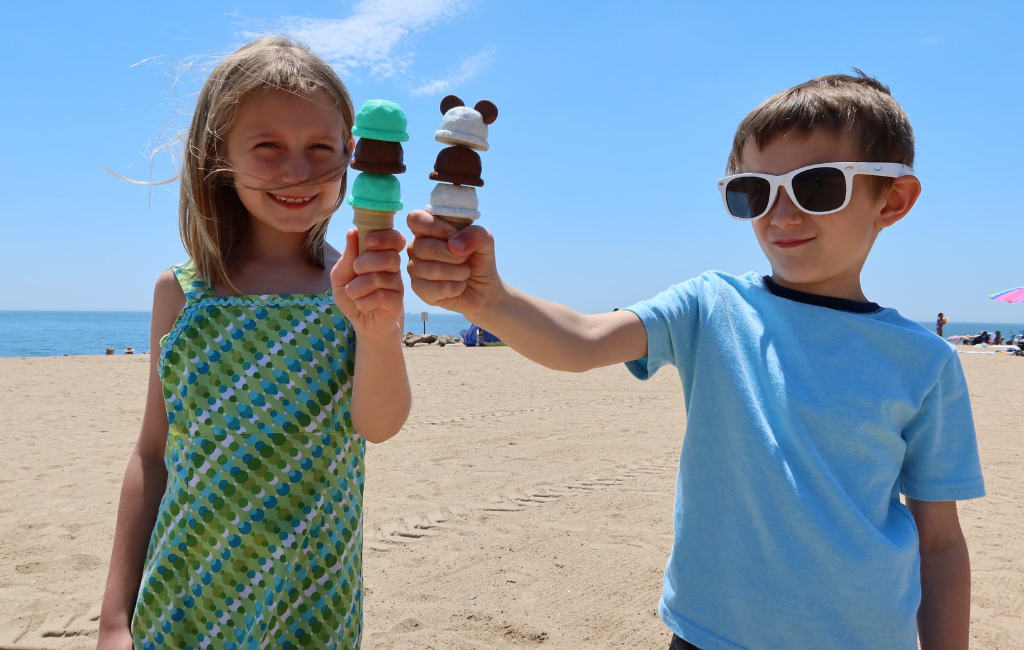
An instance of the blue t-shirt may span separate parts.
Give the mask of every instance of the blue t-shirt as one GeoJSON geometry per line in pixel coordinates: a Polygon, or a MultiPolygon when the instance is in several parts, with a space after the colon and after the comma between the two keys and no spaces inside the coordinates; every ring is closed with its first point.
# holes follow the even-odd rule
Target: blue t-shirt
{"type": "Polygon", "coordinates": [[[665,363],[677,367],[684,389],[687,423],[676,487],[673,548],[666,567],[659,615],[673,632],[705,650],[805,648],[917,650],[916,615],[921,596],[917,529],[909,510],[899,502],[899,494],[927,501],[961,500],[985,495],[967,386],[955,350],[936,335],[885,307],[858,313],[802,302],[798,291],[776,296],[760,276],[708,272],[627,309],[639,315],[648,333],[648,357],[626,364],[633,374],[645,380],[665,363]]]}

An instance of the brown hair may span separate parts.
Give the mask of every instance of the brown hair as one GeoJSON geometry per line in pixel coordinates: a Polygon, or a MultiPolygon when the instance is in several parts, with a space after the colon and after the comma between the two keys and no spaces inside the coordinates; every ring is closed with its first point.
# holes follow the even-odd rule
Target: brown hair
{"type": "MultiPolygon", "coordinates": [[[[908,116],[891,95],[889,88],[876,79],[855,68],[856,76],[840,74],[818,77],[768,98],[746,116],[738,126],[726,168],[726,175],[739,173],[742,165],[741,153],[744,146],[751,138],[759,149],[776,136],[791,132],[807,134],[816,129],[826,129],[837,133],[850,133],[856,138],[863,162],[894,162],[912,166],[914,161],[914,135],[908,116]]],[[[893,179],[872,178],[883,183],[878,187],[888,189],[893,179]]]]}
{"type": "MultiPolygon", "coordinates": [[[[271,89],[307,94],[322,88],[333,99],[345,126],[344,139],[348,142],[354,120],[354,110],[346,87],[332,68],[303,45],[283,37],[267,36],[247,44],[221,61],[211,73],[199,94],[193,119],[187,134],[180,177],[179,228],[184,248],[194,263],[198,276],[210,284],[222,281],[237,292],[229,277],[226,263],[229,255],[244,233],[248,216],[227,173],[231,171],[226,158],[225,139],[244,102],[271,89]]],[[[330,217],[309,231],[304,248],[307,259],[322,268],[324,239],[330,217]]],[[[341,191],[332,212],[340,206],[345,194],[347,179],[347,157],[336,173],[341,174],[341,191]]]]}

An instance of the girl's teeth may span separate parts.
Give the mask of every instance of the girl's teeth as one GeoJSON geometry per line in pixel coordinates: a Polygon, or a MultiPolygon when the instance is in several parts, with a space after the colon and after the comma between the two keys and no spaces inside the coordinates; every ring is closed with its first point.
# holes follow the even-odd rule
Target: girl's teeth
{"type": "Polygon", "coordinates": [[[304,203],[310,201],[313,197],[307,197],[303,198],[301,197],[297,198],[280,196],[274,195],[275,198],[282,201],[290,203],[304,203]]]}

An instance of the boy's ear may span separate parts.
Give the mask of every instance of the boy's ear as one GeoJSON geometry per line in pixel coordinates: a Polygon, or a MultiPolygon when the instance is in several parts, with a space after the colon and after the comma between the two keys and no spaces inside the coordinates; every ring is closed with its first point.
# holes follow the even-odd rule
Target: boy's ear
{"type": "Polygon", "coordinates": [[[894,179],[893,185],[888,194],[886,201],[875,220],[875,225],[880,229],[888,227],[894,224],[904,217],[913,207],[921,193],[922,187],[918,178],[912,174],[894,179]]]}

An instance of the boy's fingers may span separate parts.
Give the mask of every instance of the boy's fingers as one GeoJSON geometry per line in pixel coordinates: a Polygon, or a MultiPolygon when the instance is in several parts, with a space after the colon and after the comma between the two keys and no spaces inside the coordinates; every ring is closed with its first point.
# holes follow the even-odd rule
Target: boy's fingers
{"type": "Polygon", "coordinates": [[[486,229],[480,226],[470,225],[448,241],[448,249],[454,255],[464,257],[474,253],[482,255],[493,255],[494,249],[494,242],[493,235],[486,229]]]}
{"type": "Polygon", "coordinates": [[[466,281],[470,275],[469,264],[451,264],[422,260],[411,258],[406,267],[410,277],[432,281],[466,281]]]}
{"type": "Polygon", "coordinates": [[[407,224],[415,237],[424,237],[447,240],[457,231],[453,226],[423,210],[412,210],[407,217],[407,224]]]}
{"type": "Polygon", "coordinates": [[[464,292],[466,288],[466,282],[446,281],[431,281],[411,278],[411,286],[413,290],[423,301],[432,306],[437,306],[444,301],[453,298],[461,296],[464,292]]]}
{"type": "Polygon", "coordinates": [[[449,249],[447,240],[417,236],[408,248],[410,260],[415,259],[440,262],[452,264],[460,264],[464,262],[467,256],[463,255],[453,255],[449,249]]]}

